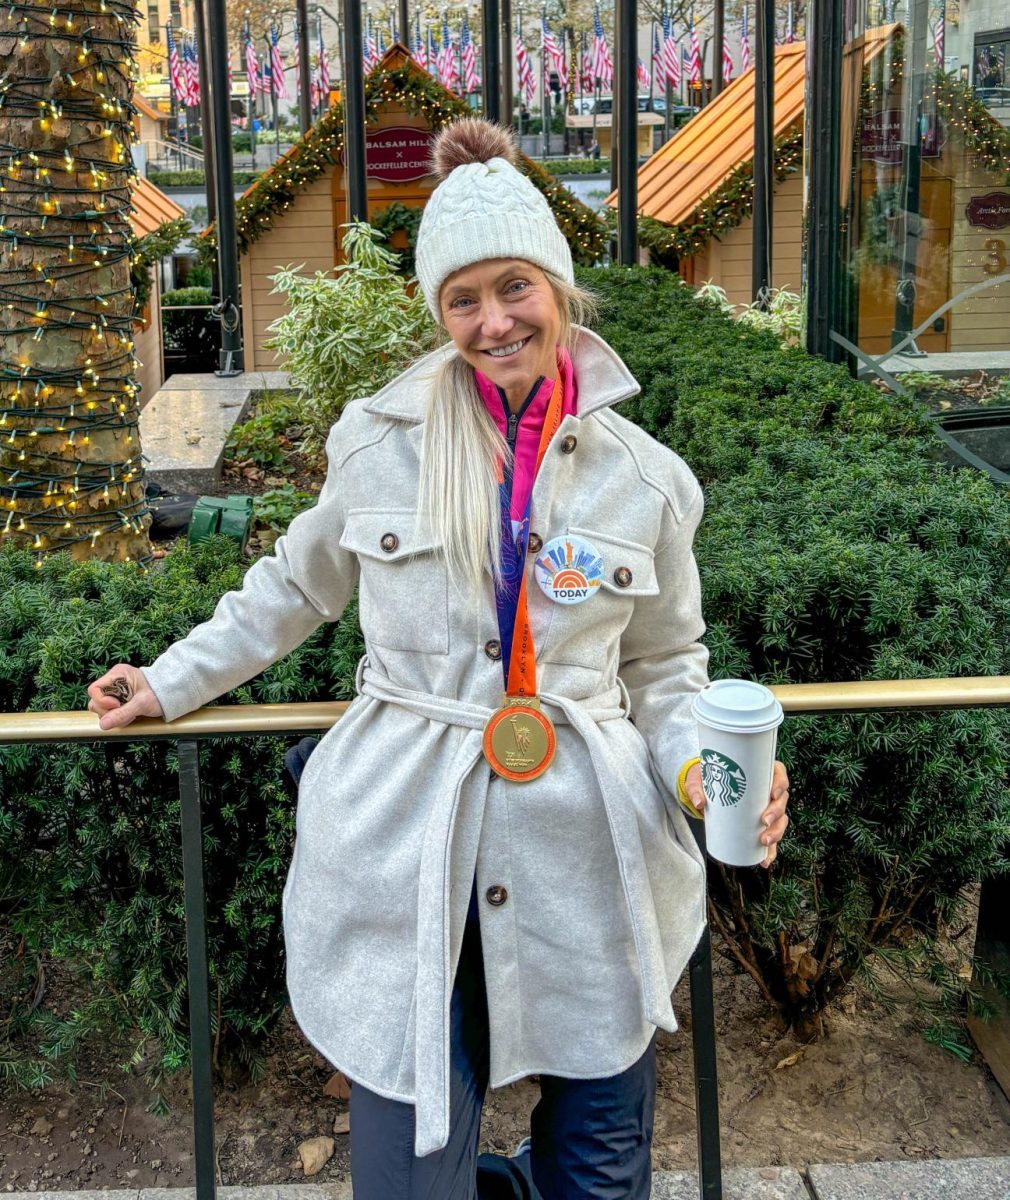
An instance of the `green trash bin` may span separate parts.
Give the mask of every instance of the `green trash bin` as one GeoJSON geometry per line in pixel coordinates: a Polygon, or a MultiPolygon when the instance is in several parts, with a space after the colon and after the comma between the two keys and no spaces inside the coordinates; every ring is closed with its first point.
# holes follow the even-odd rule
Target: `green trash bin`
{"type": "Polygon", "coordinates": [[[238,495],[223,497],[201,496],[194,507],[188,528],[188,541],[195,544],[217,534],[225,535],[238,541],[242,549],[246,547],[251,531],[253,515],[253,497],[238,495]]]}

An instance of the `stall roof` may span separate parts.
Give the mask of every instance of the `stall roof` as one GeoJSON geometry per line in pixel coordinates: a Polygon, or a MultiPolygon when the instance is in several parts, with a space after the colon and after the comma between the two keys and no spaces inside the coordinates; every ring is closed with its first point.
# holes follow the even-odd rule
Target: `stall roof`
{"type": "Polygon", "coordinates": [[[185,211],[171,199],[162,192],[144,176],[137,176],[132,191],[132,200],[129,220],[134,237],[141,238],[153,232],[166,222],[185,215],[185,211]]]}
{"type": "MultiPolygon", "coordinates": [[[[670,226],[687,221],[707,197],[717,190],[736,169],[752,160],[755,96],[755,71],[752,67],[734,81],[687,123],[638,170],[638,212],[670,226]]],[[[806,42],[799,41],[775,47],[774,133],[777,138],[804,120],[806,42]]],[[[879,54],[900,25],[887,24],[867,30],[857,42],[864,63],[879,54]]],[[[606,203],[615,206],[617,195],[614,191],[606,203]]],[[[849,54],[856,52],[855,44],[847,48],[849,54]]]]}

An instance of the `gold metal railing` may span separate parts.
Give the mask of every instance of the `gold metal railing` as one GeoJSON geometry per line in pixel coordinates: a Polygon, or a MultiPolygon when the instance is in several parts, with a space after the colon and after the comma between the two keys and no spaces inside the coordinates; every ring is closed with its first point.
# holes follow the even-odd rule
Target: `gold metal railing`
{"type": "MultiPolygon", "coordinates": [[[[150,719],[139,719],[125,729],[103,732],[97,728],[97,717],[87,712],[0,713],[0,743],[109,739],[138,741],[153,738],[174,740],[238,734],[273,734],[327,730],[344,714],[349,702],[328,702],[217,706],[201,709],[170,724],[150,719]]],[[[788,715],[1010,706],[1010,676],[974,677],[778,685],[771,687],[788,715]]]]}

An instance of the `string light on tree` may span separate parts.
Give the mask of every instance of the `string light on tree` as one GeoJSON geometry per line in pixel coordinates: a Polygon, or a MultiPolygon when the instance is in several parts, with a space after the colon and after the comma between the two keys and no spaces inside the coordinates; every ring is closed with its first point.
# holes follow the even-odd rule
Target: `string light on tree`
{"type": "Polygon", "coordinates": [[[128,223],[134,171],[129,149],[133,137],[134,27],[139,18],[129,0],[85,0],[72,6],[13,3],[0,10],[0,45],[13,38],[19,50],[0,77],[0,304],[4,312],[0,353],[0,540],[18,540],[42,556],[61,549],[80,556],[144,562],[150,554],[138,432],[139,403],[133,338],[134,296],[130,270],[137,258],[128,223]]]}

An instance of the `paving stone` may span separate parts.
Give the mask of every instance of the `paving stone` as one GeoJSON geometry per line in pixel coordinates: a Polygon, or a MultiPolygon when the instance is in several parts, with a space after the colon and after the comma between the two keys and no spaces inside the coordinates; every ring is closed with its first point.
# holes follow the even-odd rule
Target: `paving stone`
{"type": "Polygon", "coordinates": [[[160,391],[187,391],[192,390],[213,391],[234,389],[254,391],[290,387],[288,373],[284,371],[251,371],[228,377],[221,377],[212,372],[206,373],[179,373],[169,376],[162,385],[160,391]]]}
{"type": "MultiPolygon", "coordinates": [[[[991,376],[1010,374],[1010,351],[988,351],[968,352],[931,353],[923,357],[911,357],[903,354],[891,355],[880,364],[885,370],[892,374],[907,372],[927,372],[950,378],[955,378],[984,369],[991,376]]],[[[859,372],[861,377],[870,373],[870,369],[860,363],[859,372]]]]}
{"type": "MultiPolygon", "coordinates": [[[[216,1188],[216,1195],[223,1200],[351,1200],[350,1183],[320,1184],[297,1183],[288,1185],[226,1186],[216,1188]]],[[[139,1200],[195,1200],[196,1188],[150,1188],[140,1190],[139,1200]]],[[[78,1196],[74,1200],[91,1200],[91,1192],[86,1197],[78,1196]]],[[[115,1200],[125,1197],[125,1193],[115,1193],[115,1200]]]]}
{"type": "Polygon", "coordinates": [[[809,1166],[807,1175],[817,1200],[967,1200],[1010,1200],[1010,1157],[852,1164],[825,1164],[809,1166]]]}
{"type": "Polygon", "coordinates": [[[147,477],[168,490],[196,491],[212,487],[220,479],[224,445],[233,426],[243,419],[248,409],[252,393],[248,387],[219,392],[200,390],[159,391],[142,411],[140,418],[141,447],[147,459],[147,477]]]}
{"type": "MultiPolygon", "coordinates": [[[[809,1200],[809,1194],[799,1173],[791,1168],[776,1167],[756,1169],[728,1169],[723,1172],[723,1200],[809,1200]]],[[[653,1176],[651,1200],[699,1200],[699,1182],[695,1173],[678,1171],[656,1171],[653,1176]]]]}

